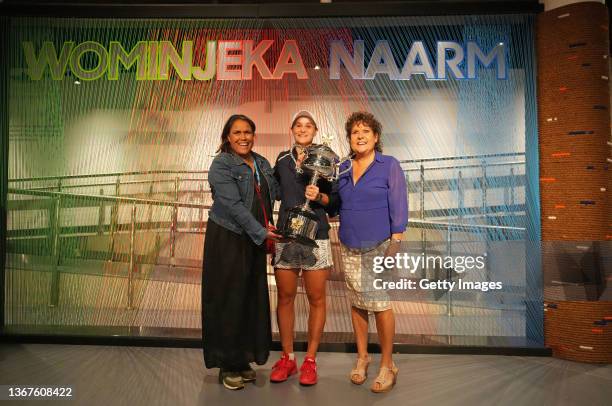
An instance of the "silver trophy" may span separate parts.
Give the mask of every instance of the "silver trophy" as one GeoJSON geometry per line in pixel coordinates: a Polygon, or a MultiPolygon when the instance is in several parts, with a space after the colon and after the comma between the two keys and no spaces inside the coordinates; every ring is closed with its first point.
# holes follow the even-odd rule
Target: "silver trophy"
{"type": "MultiPolygon", "coordinates": [[[[314,144],[304,149],[305,156],[300,167],[296,165],[296,172],[305,174],[311,176],[309,185],[316,185],[320,177],[332,182],[335,181],[343,173],[349,170],[351,166],[340,174],[339,170],[340,166],[344,161],[350,160],[350,156],[342,159],[328,146],[321,144],[314,144]]],[[[299,206],[294,207],[288,211],[285,223],[281,226],[280,233],[283,237],[282,241],[296,241],[305,245],[318,247],[316,240],[316,236],[318,228],[318,218],[314,211],[310,208],[310,202],[307,198],[305,203],[299,206]]],[[[296,146],[293,146],[291,153],[292,158],[295,151],[296,146]]]]}

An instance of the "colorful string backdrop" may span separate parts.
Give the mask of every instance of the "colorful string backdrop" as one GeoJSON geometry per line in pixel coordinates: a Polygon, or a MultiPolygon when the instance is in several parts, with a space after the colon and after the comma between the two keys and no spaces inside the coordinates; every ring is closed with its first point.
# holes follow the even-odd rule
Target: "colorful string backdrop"
{"type": "MultiPolygon", "coordinates": [[[[11,30],[10,85],[9,202],[5,321],[12,331],[78,332],[102,335],[133,331],[147,335],[198,336],[200,327],[200,280],[204,230],[211,201],[206,172],[218,146],[222,124],[233,113],[250,115],[257,124],[256,150],[273,162],[278,154],[291,146],[290,123],[293,113],[306,108],[316,117],[320,129],[316,143],[331,138],[331,145],[341,156],[349,153],[343,123],[352,111],[369,110],[382,122],[384,150],[402,161],[409,189],[410,225],[405,237],[429,255],[490,253],[488,267],[463,277],[473,281],[504,281],[503,290],[483,292],[436,292],[405,296],[395,303],[398,337],[406,342],[475,342],[491,345],[490,337],[506,338],[509,345],[542,344],[540,264],[530,252],[539,238],[533,42],[533,19],[530,15],[332,19],[114,20],[13,19],[11,30]],[[58,55],[65,42],[95,41],[108,50],[112,41],[130,51],[141,41],[169,41],[180,54],[184,41],[193,41],[192,66],[207,67],[208,41],[273,41],[263,58],[272,74],[287,42],[295,41],[308,79],[289,73],[277,79],[263,80],[259,66],[248,80],[184,80],[171,68],[167,80],[140,80],[136,67],[118,69],[116,80],[110,80],[108,71],[97,80],[84,80],[68,66],[56,79],[47,68],[39,81],[32,78],[23,44],[30,41],[37,55],[46,40],[53,42],[58,55]],[[371,80],[353,79],[342,65],[340,79],[330,79],[330,43],[341,40],[349,53],[355,52],[354,41],[363,41],[366,65],[380,40],[387,42],[399,70],[413,42],[422,41],[434,64],[437,41],[476,42],[485,51],[503,43],[508,77],[497,79],[495,70],[479,64],[476,79],[425,80],[422,74],[400,82],[380,73],[371,80]]],[[[328,319],[325,340],[350,339],[351,325],[343,283],[336,234],[332,232],[336,265],[328,289],[328,319]]],[[[296,326],[299,335],[306,331],[307,300],[300,289],[296,326]]],[[[102,57],[89,51],[81,60],[82,70],[93,70],[102,57]]],[[[273,312],[275,305],[274,279],[269,278],[273,312]]],[[[436,271],[427,277],[443,280],[448,276],[436,271]]]]}

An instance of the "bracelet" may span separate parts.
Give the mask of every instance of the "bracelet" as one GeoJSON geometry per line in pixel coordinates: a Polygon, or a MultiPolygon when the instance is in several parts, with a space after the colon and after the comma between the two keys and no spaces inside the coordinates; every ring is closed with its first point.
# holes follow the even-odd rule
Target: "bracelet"
{"type": "Polygon", "coordinates": [[[396,243],[400,243],[403,241],[400,239],[392,239],[392,242],[396,243]]]}

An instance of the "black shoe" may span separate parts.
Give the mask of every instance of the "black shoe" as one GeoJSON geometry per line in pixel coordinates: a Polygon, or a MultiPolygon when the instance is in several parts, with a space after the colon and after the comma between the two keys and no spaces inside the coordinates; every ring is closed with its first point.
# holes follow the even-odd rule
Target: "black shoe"
{"type": "Polygon", "coordinates": [[[240,371],[240,375],[242,378],[244,382],[254,382],[256,379],[256,372],[248,363],[244,369],[240,371]]]}
{"type": "Polygon", "coordinates": [[[222,383],[227,389],[234,390],[244,389],[244,382],[242,377],[240,373],[236,372],[220,370],[219,375],[219,383],[222,383]]]}

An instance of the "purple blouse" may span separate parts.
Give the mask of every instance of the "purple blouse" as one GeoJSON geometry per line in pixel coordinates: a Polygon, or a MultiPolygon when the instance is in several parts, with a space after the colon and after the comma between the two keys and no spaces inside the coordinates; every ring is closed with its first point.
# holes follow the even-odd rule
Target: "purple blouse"
{"type": "MultiPolygon", "coordinates": [[[[407,191],[405,177],[398,160],[391,156],[376,152],[374,160],[354,185],[352,171],[345,172],[338,180],[340,218],[339,237],[341,242],[349,248],[368,248],[376,245],[391,236],[391,234],[404,232],[408,222],[408,208],[407,191]]],[[[349,163],[345,162],[341,167],[341,171],[347,169],[349,163]]]]}

